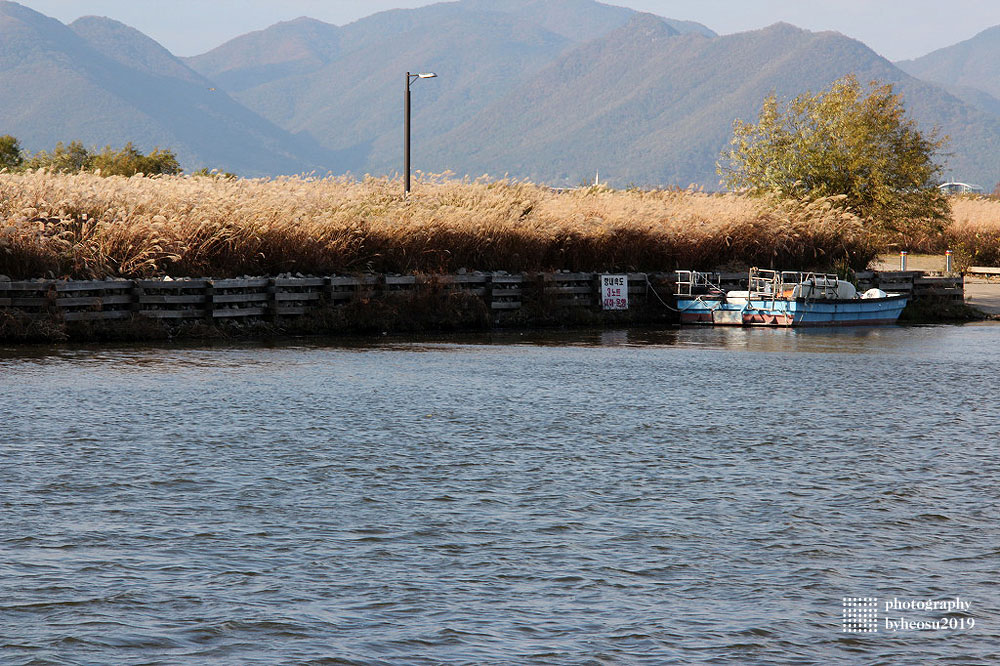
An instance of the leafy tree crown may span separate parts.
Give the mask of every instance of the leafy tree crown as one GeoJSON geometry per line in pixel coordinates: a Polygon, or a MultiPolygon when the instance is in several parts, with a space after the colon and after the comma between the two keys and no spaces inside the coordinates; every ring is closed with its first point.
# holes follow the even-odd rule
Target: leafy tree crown
{"type": "Polygon", "coordinates": [[[933,159],[946,142],[934,132],[926,135],[917,129],[915,122],[907,117],[899,96],[893,92],[892,85],[872,81],[866,90],[853,75],[834,81],[830,89],[815,95],[806,92],[783,105],[773,93],[765,99],[756,124],[736,119],[732,141],[719,160],[718,169],[723,184],[732,189],[744,189],[756,194],[775,193],[805,199],[836,197],[845,207],[874,226],[873,230],[898,233],[915,220],[938,225],[949,215],[947,200],[936,187],[942,168],[933,159]]]}

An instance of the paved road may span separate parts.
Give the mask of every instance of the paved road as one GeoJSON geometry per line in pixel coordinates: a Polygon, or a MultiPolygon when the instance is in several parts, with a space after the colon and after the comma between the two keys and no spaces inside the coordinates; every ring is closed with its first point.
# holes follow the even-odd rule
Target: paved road
{"type": "Polygon", "coordinates": [[[992,315],[1000,315],[1000,280],[994,279],[992,281],[981,278],[966,276],[965,283],[965,303],[992,315]]]}
{"type": "MultiPolygon", "coordinates": [[[[983,277],[965,276],[965,303],[977,308],[991,315],[1000,315],[1000,277],[987,279],[983,277]]],[[[945,271],[945,257],[941,255],[929,255],[915,254],[908,257],[907,270],[938,271],[945,271]]],[[[873,265],[873,269],[879,271],[898,271],[900,268],[899,255],[882,255],[873,265]]]]}

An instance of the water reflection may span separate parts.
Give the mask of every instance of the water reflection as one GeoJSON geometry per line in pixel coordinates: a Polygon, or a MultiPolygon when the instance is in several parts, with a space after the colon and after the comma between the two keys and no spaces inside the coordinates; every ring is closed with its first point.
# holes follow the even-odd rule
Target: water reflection
{"type": "Polygon", "coordinates": [[[9,362],[46,364],[61,363],[112,363],[135,368],[232,367],[266,363],[272,352],[289,353],[297,350],[332,349],[357,352],[402,350],[414,352],[451,348],[457,352],[463,347],[504,346],[567,347],[671,347],[769,353],[807,353],[878,354],[923,353],[934,350],[973,351],[989,354],[1000,335],[1000,321],[969,325],[799,328],[694,327],[611,329],[551,329],[440,334],[415,334],[402,336],[284,338],[264,341],[213,342],[195,341],[102,345],[84,344],[0,346],[0,367],[9,362]]]}

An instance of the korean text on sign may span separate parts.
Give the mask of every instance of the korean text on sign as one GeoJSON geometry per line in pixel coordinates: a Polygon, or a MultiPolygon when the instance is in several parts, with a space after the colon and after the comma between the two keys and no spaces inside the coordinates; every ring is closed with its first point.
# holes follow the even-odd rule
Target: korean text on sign
{"type": "Polygon", "coordinates": [[[627,275],[601,275],[602,290],[601,288],[603,310],[628,310],[628,282],[627,275]]]}

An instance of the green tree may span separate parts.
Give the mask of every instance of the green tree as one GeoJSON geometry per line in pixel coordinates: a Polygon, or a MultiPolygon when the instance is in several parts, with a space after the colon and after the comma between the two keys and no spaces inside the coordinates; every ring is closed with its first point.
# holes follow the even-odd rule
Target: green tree
{"type": "Polygon", "coordinates": [[[871,223],[875,232],[908,233],[917,225],[923,231],[939,228],[950,212],[947,200],[935,186],[942,169],[933,159],[945,142],[934,133],[925,136],[908,117],[891,84],[871,83],[866,91],[852,75],[834,82],[830,89],[816,95],[802,94],[783,106],[773,94],[766,98],[756,124],[737,120],[729,149],[723,152],[717,168],[724,184],[732,189],[747,189],[755,194],[773,193],[807,199],[842,195],[842,206],[871,223]]]}
{"type": "Polygon", "coordinates": [[[12,170],[18,168],[23,164],[24,160],[23,154],[18,139],[10,135],[0,136],[0,169],[6,168],[12,170]]]}
{"type": "Polygon", "coordinates": [[[40,151],[28,159],[25,166],[30,169],[48,168],[53,171],[67,173],[76,173],[90,169],[93,157],[80,141],[73,141],[68,146],[59,141],[52,152],[40,151]]]}
{"type": "Polygon", "coordinates": [[[98,154],[94,157],[92,168],[100,171],[102,175],[107,176],[119,175],[124,176],[132,176],[138,173],[149,175],[160,174],[179,174],[181,171],[179,163],[174,153],[168,150],[154,149],[149,155],[145,155],[135,148],[130,141],[121,149],[117,151],[107,146],[98,154]]]}

